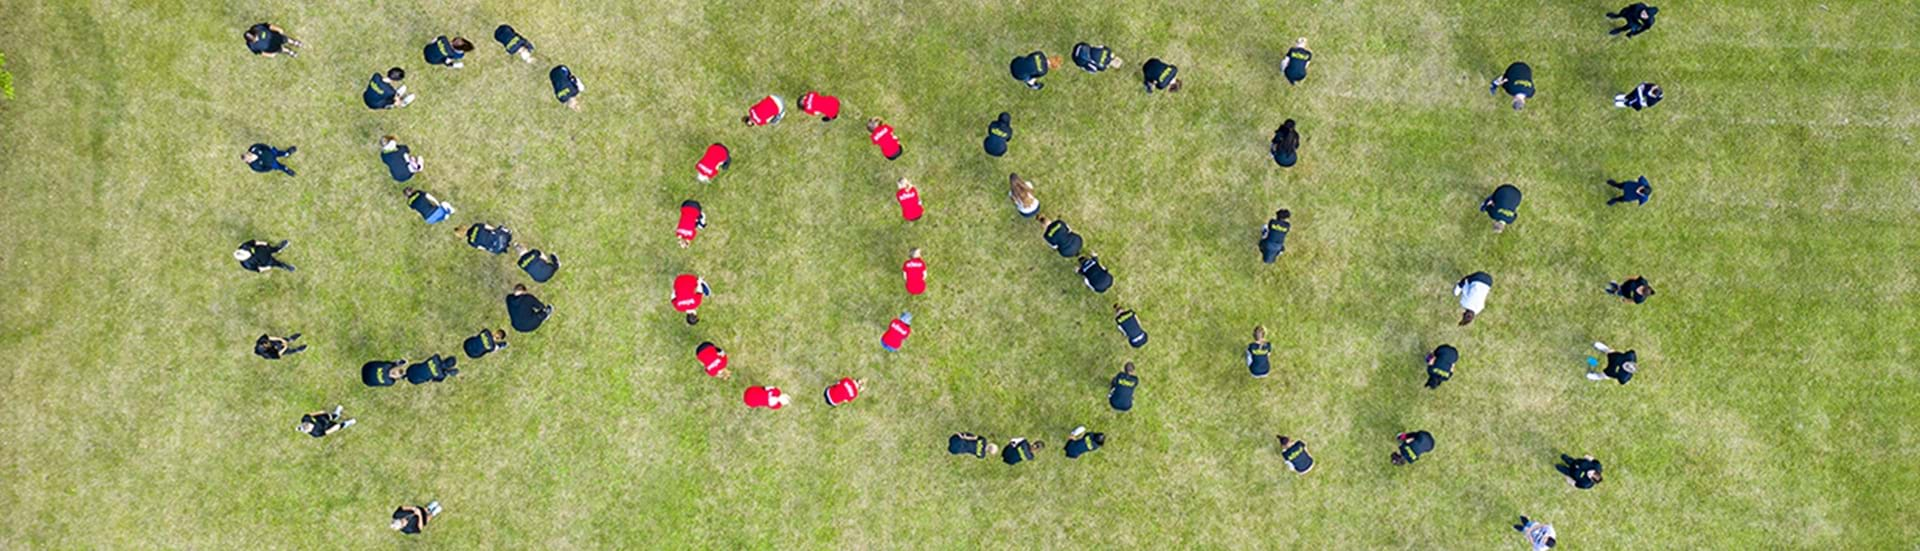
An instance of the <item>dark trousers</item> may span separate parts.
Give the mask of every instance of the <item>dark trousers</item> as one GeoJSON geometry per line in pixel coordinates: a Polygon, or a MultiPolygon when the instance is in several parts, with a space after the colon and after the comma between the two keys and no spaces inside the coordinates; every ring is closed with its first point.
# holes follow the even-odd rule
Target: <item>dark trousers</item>
{"type": "Polygon", "coordinates": [[[1608,34],[1615,35],[1624,32],[1628,32],[1627,36],[1631,37],[1646,31],[1647,27],[1643,26],[1641,19],[1645,14],[1646,5],[1642,3],[1635,3],[1615,13],[1608,13],[1607,17],[1611,19],[1623,19],[1627,22],[1622,26],[1613,30],[1608,34]]]}
{"type": "MultiPolygon", "coordinates": [[[[289,348],[281,353],[282,357],[291,355],[303,351],[308,348],[305,344],[300,346],[289,348]]],[[[295,333],[286,338],[286,341],[290,344],[302,336],[298,333],[295,333]]]]}
{"type": "Polygon", "coordinates": [[[297,146],[291,146],[285,150],[283,150],[269,146],[266,153],[259,158],[268,166],[268,170],[277,170],[285,173],[290,176],[296,174],[293,170],[280,162],[280,159],[291,155],[297,150],[297,146]]]}
{"type": "Polygon", "coordinates": [[[1628,185],[1637,185],[1638,182],[1618,182],[1610,180],[1606,184],[1621,190],[1622,194],[1621,196],[1611,199],[1606,204],[1610,206],[1622,202],[1635,202],[1644,204],[1646,198],[1628,189],[1628,185]]]}
{"type": "Polygon", "coordinates": [[[1263,258],[1263,263],[1273,264],[1284,251],[1284,249],[1275,247],[1271,248],[1266,245],[1261,245],[1261,250],[1263,258]]]}

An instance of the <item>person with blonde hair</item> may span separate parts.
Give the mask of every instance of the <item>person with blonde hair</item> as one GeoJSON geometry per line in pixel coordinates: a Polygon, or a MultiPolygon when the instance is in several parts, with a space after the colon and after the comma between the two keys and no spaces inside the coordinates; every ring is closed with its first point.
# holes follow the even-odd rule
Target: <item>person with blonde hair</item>
{"type": "Polygon", "coordinates": [[[404,182],[410,179],[423,169],[423,162],[420,157],[412,155],[408,146],[399,143],[395,135],[384,135],[379,142],[382,161],[389,170],[391,176],[395,181],[404,182]]]}
{"type": "Polygon", "coordinates": [[[1297,40],[1294,46],[1287,51],[1281,62],[1281,69],[1289,84],[1294,85],[1307,78],[1307,70],[1312,58],[1312,52],[1307,49],[1307,40],[1304,36],[1297,40]]]}
{"type": "Polygon", "coordinates": [[[998,454],[1000,447],[988,441],[988,438],[965,432],[954,433],[949,438],[949,454],[954,455],[969,455],[983,459],[988,456],[998,454]]]}
{"type": "Polygon", "coordinates": [[[1265,327],[1257,325],[1253,331],[1253,341],[1247,345],[1244,357],[1251,376],[1255,378],[1263,378],[1269,375],[1271,368],[1270,362],[1271,344],[1267,341],[1265,327]]]}
{"type": "Polygon", "coordinates": [[[1017,173],[1010,173],[1009,178],[1010,191],[1009,195],[1017,211],[1022,217],[1031,218],[1037,215],[1040,207],[1040,203],[1035,193],[1033,184],[1029,181],[1020,177],[1017,173]]]}

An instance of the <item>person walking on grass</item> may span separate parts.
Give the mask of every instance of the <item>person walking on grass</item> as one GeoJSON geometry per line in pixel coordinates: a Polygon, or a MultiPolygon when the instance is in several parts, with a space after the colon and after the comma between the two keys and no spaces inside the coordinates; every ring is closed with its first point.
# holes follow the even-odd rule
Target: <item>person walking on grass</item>
{"type": "Polygon", "coordinates": [[[1088,432],[1086,426],[1080,426],[1070,433],[1064,446],[1065,455],[1070,459],[1074,459],[1097,450],[1104,446],[1105,438],[1104,433],[1088,432]]]}
{"type": "Polygon", "coordinates": [[[516,284],[511,292],[505,299],[506,308],[509,314],[511,327],[516,331],[522,333],[530,333],[538,329],[553,312],[553,307],[541,301],[527,290],[526,286],[522,284],[516,284]]]}
{"type": "Polygon", "coordinates": [[[1314,460],[1309,453],[1305,442],[1291,439],[1284,435],[1276,435],[1281,449],[1283,461],[1290,469],[1298,474],[1303,475],[1310,471],[1314,465],[1314,460]]]}
{"type": "Polygon", "coordinates": [[[1602,473],[1602,465],[1590,455],[1579,458],[1575,458],[1561,453],[1561,463],[1554,468],[1566,477],[1570,485],[1578,489],[1591,489],[1603,480],[1602,473]]]}
{"type": "Polygon", "coordinates": [[[1041,51],[1035,51],[1029,54],[1015,58],[1010,63],[1009,69],[1012,76],[1015,80],[1020,81],[1032,90],[1040,90],[1044,88],[1044,84],[1039,81],[1052,69],[1060,66],[1061,60],[1056,57],[1050,57],[1041,51]]]}
{"type": "Polygon", "coordinates": [[[1124,412],[1129,411],[1133,408],[1135,393],[1139,385],[1139,380],[1136,374],[1133,362],[1129,361],[1123,365],[1122,371],[1116,374],[1111,381],[1108,398],[1110,407],[1117,411],[1124,412]]]}
{"type": "Polygon", "coordinates": [[[1639,304],[1643,303],[1655,293],[1648,280],[1642,276],[1637,275],[1623,282],[1610,282],[1605,289],[1607,294],[1619,296],[1623,301],[1639,304]]]}
{"type": "Polygon", "coordinates": [[[406,86],[398,84],[407,75],[401,67],[393,67],[383,74],[379,73],[373,74],[363,94],[363,101],[367,107],[377,110],[406,107],[416,99],[415,94],[409,94],[406,86]]]}
{"type": "Polygon", "coordinates": [[[269,360],[277,360],[308,349],[306,345],[290,348],[292,342],[300,338],[301,333],[294,333],[284,338],[263,334],[257,339],[254,353],[260,357],[269,360]]]}
{"type": "Polygon", "coordinates": [[[276,268],[291,272],[296,271],[293,266],[278,259],[275,255],[290,245],[290,240],[283,240],[276,244],[272,244],[259,240],[250,240],[241,244],[234,252],[233,256],[239,263],[242,268],[251,271],[264,273],[276,268]]]}
{"type": "Polygon", "coordinates": [[[439,223],[455,212],[455,208],[450,204],[439,200],[429,193],[410,187],[405,187],[402,195],[407,199],[408,207],[420,215],[426,223],[430,225],[439,223]]]}
{"type": "Polygon", "coordinates": [[[680,215],[675,230],[675,234],[682,248],[687,248],[692,244],[701,229],[707,226],[703,207],[696,201],[689,199],[682,202],[680,209],[680,215]]]}
{"type": "Polygon", "coordinates": [[[1491,81],[1489,91],[1491,95],[1502,90],[1513,97],[1513,109],[1517,111],[1523,109],[1527,100],[1536,94],[1533,78],[1533,72],[1530,66],[1523,62],[1513,62],[1505,71],[1503,75],[1491,81]]]}
{"type": "Polygon", "coordinates": [[[987,438],[966,432],[960,432],[949,436],[948,449],[950,455],[967,455],[983,459],[988,456],[999,453],[1000,448],[996,445],[989,442],[987,438]]]}
{"type": "Polygon", "coordinates": [[[1457,283],[1453,291],[1459,299],[1459,304],[1463,310],[1459,326],[1469,325],[1483,309],[1492,289],[1493,277],[1485,272],[1476,272],[1465,277],[1457,283]]]}
{"type": "Polygon", "coordinates": [[[1182,82],[1177,78],[1178,68],[1157,58],[1150,58],[1143,66],[1143,80],[1146,93],[1151,94],[1157,89],[1177,93],[1182,89],[1182,82]]]}
{"type": "Polygon", "coordinates": [[[1606,184],[1620,190],[1622,195],[1608,201],[1606,205],[1611,206],[1618,203],[1633,202],[1642,206],[1649,200],[1652,191],[1648,179],[1642,174],[1636,181],[1619,182],[1609,179],[1606,184]]]}
{"type": "Polygon", "coordinates": [[[289,157],[297,152],[297,146],[289,146],[286,150],[281,150],[264,143],[257,143],[250,146],[247,151],[243,153],[242,158],[254,172],[261,173],[280,171],[289,176],[295,176],[295,171],[280,162],[280,158],[289,157]]]}
{"type": "Polygon", "coordinates": [[[1113,307],[1115,314],[1115,321],[1118,328],[1123,334],[1132,348],[1140,348],[1146,345],[1149,339],[1147,332],[1142,327],[1140,320],[1133,310],[1127,309],[1116,303],[1113,307]]]}
{"type": "Polygon", "coordinates": [[[1509,184],[1501,184],[1482,204],[1479,209],[1488,215],[1492,220],[1493,233],[1502,233],[1506,227],[1517,219],[1517,209],[1522,201],[1522,192],[1516,187],[1509,184]]]}
{"type": "Polygon", "coordinates": [[[465,242],[473,248],[497,255],[505,253],[511,245],[512,239],[511,229],[501,226],[497,227],[487,223],[481,222],[456,228],[456,234],[464,236],[465,242]]]}
{"type": "Polygon", "coordinates": [[[1097,293],[1104,293],[1114,284],[1114,278],[1110,272],[1100,261],[1098,255],[1091,252],[1087,255],[1079,257],[1079,266],[1076,271],[1082,278],[1087,287],[1097,293]]]}
{"type": "Polygon", "coordinates": [[[464,340],[462,345],[463,351],[469,359],[477,359],[504,348],[508,346],[506,329],[483,329],[479,333],[464,340]]]}
{"type": "Polygon", "coordinates": [[[382,163],[389,169],[390,175],[396,182],[405,182],[423,169],[423,163],[420,157],[412,155],[409,147],[398,142],[395,135],[384,135],[379,142],[382,163]]]}
{"type": "Polygon", "coordinates": [[[1304,37],[1300,37],[1296,42],[1294,46],[1287,51],[1281,62],[1282,72],[1290,85],[1296,85],[1307,78],[1308,67],[1312,59],[1312,52],[1307,49],[1308,40],[1304,37]]]}
{"type": "Polygon", "coordinates": [[[1001,157],[1007,152],[1009,143],[1013,137],[1013,132],[1010,113],[1001,112],[995,120],[989,123],[983,143],[983,147],[986,153],[993,157],[1001,157]]]}
{"type": "Polygon", "coordinates": [[[546,283],[555,275],[560,267],[557,255],[528,247],[524,245],[515,245],[516,249],[519,253],[517,264],[531,279],[538,283],[546,283]]]}
{"type": "Polygon", "coordinates": [[[1037,220],[1043,227],[1043,237],[1050,247],[1062,257],[1073,258],[1080,253],[1084,240],[1063,221],[1057,220],[1051,220],[1045,216],[1038,216],[1037,220]]]}
{"type": "Polygon", "coordinates": [[[749,386],[743,394],[743,401],[751,409],[763,409],[780,410],[791,402],[791,396],[784,394],[778,387],[766,386],[749,386]]]}
{"type": "Polygon", "coordinates": [[[698,309],[706,297],[711,295],[711,288],[703,279],[691,274],[679,274],[673,281],[671,302],[675,310],[685,313],[685,320],[688,325],[694,325],[698,323],[698,309]]]}
{"type": "Polygon", "coordinates": [[[870,140],[880,151],[885,159],[892,161],[900,157],[903,152],[902,146],[894,129],[878,116],[869,119],[867,126],[870,136],[870,140]]]}
{"type": "Polygon", "coordinates": [[[1625,21],[1623,25],[1610,31],[1609,35],[1617,35],[1626,31],[1626,37],[1630,38],[1647,31],[1654,25],[1655,17],[1659,10],[1655,7],[1636,2],[1627,6],[1619,11],[1606,14],[1609,19],[1621,19],[1625,21]]]}
{"type": "Polygon", "coordinates": [[[1016,465],[1022,462],[1031,460],[1035,458],[1034,451],[1044,450],[1044,441],[1029,441],[1024,438],[1014,438],[1000,450],[1003,462],[1010,466],[1016,465]]]}
{"type": "Polygon", "coordinates": [[[549,75],[554,94],[557,100],[567,107],[577,112],[582,109],[580,95],[586,91],[583,84],[567,65],[557,65],[550,70],[549,75]]]}
{"type": "Polygon", "coordinates": [[[264,22],[253,25],[242,35],[250,52],[262,57],[273,57],[280,53],[285,53],[290,57],[298,57],[298,52],[294,49],[305,46],[302,42],[289,36],[280,26],[264,22]]]}
{"type": "Polygon", "coordinates": [[[1535,522],[1524,516],[1519,516],[1520,523],[1513,525],[1514,529],[1522,534],[1527,541],[1532,547],[1532,551],[1545,551],[1554,547],[1558,543],[1553,527],[1548,524],[1535,522]]]}
{"type": "Polygon", "coordinates": [[[1271,368],[1270,362],[1271,344],[1267,341],[1265,327],[1257,325],[1253,331],[1253,341],[1247,345],[1244,357],[1246,365],[1252,377],[1257,378],[1265,378],[1270,374],[1271,368]]]}
{"type": "Polygon", "coordinates": [[[521,35],[510,25],[503,24],[498,26],[494,32],[494,37],[504,48],[507,54],[516,55],[529,64],[536,62],[531,53],[535,50],[533,44],[521,35]]]}
{"type": "Polygon", "coordinates": [[[463,67],[462,60],[466,54],[474,49],[473,44],[463,37],[456,37],[449,39],[445,34],[437,37],[426,45],[423,54],[426,62],[430,65],[438,65],[458,69],[463,67]]]}
{"type": "Polygon", "coordinates": [[[710,377],[722,379],[727,379],[731,377],[731,372],[727,370],[729,359],[727,352],[709,341],[703,342],[696,346],[695,353],[696,359],[702,366],[704,372],[710,377]]]}
{"type": "Polygon", "coordinates": [[[1032,182],[1021,177],[1016,173],[1009,173],[1009,196],[1018,214],[1024,218],[1031,218],[1037,215],[1040,207],[1040,202],[1036,195],[1034,186],[1032,182]]]}
{"type": "Polygon", "coordinates": [[[1259,245],[1263,263],[1272,264],[1285,252],[1285,241],[1290,231],[1290,210],[1282,208],[1276,211],[1274,217],[1268,221],[1261,234],[1259,245]]]}
{"type": "Polygon", "coordinates": [[[1616,95],[1614,99],[1614,106],[1618,108],[1631,108],[1636,111],[1652,107],[1663,99],[1663,92],[1657,84],[1650,82],[1642,82],[1627,93],[1616,95]]]}
{"type": "Polygon", "coordinates": [[[1449,344],[1441,344],[1426,357],[1426,366],[1428,377],[1424,387],[1431,389],[1436,389],[1443,383],[1451,379],[1454,366],[1458,359],[1458,350],[1449,344]]]}
{"type": "Polygon", "coordinates": [[[355,424],[355,419],[342,419],[343,406],[336,405],[332,411],[317,411],[303,415],[295,429],[314,438],[320,438],[328,435],[355,424]]]}
{"type": "Polygon", "coordinates": [[[909,295],[922,295],[926,290],[927,265],[922,257],[920,248],[910,250],[909,258],[902,266],[905,288],[909,295]]]}
{"type": "Polygon", "coordinates": [[[702,183],[708,182],[730,167],[730,150],[722,144],[714,143],[709,145],[696,165],[696,179],[702,183]]]}
{"type": "Polygon", "coordinates": [[[1122,60],[1113,54],[1111,49],[1104,45],[1092,46],[1085,42],[1080,42],[1073,47],[1071,56],[1076,66],[1090,73],[1096,74],[1106,70],[1119,67],[1123,64],[1122,60]]]}
{"type": "Polygon", "coordinates": [[[1588,366],[1587,379],[1597,381],[1615,380],[1622,385],[1627,384],[1637,372],[1637,354],[1635,350],[1616,351],[1601,342],[1595,342],[1592,346],[1603,355],[1605,366],[1601,368],[1602,358],[1587,357],[1586,362],[1588,366]]]}
{"type": "Polygon", "coordinates": [[[442,509],[438,501],[432,501],[424,507],[408,506],[403,506],[396,509],[392,516],[391,529],[410,535],[419,534],[425,527],[431,519],[438,516],[442,509]]]}
{"type": "Polygon", "coordinates": [[[1286,119],[1276,131],[1270,143],[1270,155],[1277,164],[1282,167],[1293,167],[1297,162],[1297,151],[1301,141],[1300,135],[1296,128],[1296,123],[1294,119],[1286,119]]]}
{"type": "Polygon", "coordinates": [[[913,315],[909,312],[902,312],[898,317],[891,321],[880,339],[884,350],[888,352],[898,352],[913,331],[912,324],[913,315]]]}
{"type": "Polygon", "coordinates": [[[1426,431],[1412,431],[1396,435],[1397,451],[1390,455],[1390,460],[1394,466],[1401,466],[1413,463],[1434,450],[1436,443],[1434,437],[1426,431]]]}
{"type": "Polygon", "coordinates": [[[836,119],[840,112],[840,101],[837,97],[823,94],[816,91],[809,91],[800,97],[798,105],[802,112],[809,115],[821,117],[823,122],[830,122],[836,119]]]}
{"type": "Polygon", "coordinates": [[[910,222],[919,220],[924,214],[924,207],[919,190],[913,183],[903,177],[897,181],[896,200],[899,205],[902,218],[910,222]]]}

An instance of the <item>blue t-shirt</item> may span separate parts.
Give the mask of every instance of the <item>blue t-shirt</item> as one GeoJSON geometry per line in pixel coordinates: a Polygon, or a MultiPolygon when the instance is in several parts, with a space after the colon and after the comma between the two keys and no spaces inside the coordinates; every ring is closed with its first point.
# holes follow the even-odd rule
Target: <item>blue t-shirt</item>
{"type": "Polygon", "coordinates": [[[1045,54],[1039,50],[1025,56],[1019,57],[1010,62],[1010,72],[1014,78],[1023,82],[1041,77],[1048,73],[1048,61],[1045,54]]]}
{"type": "Polygon", "coordinates": [[[387,108],[395,103],[397,95],[397,89],[385,80],[382,75],[376,73],[371,78],[368,85],[363,93],[363,101],[369,108],[380,109],[387,108]]]}
{"type": "Polygon", "coordinates": [[[1458,359],[1458,352],[1456,348],[1450,345],[1442,344],[1432,352],[1433,362],[1428,368],[1429,374],[1443,380],[1450,379],[1454,366],[1458,359]]]}
{"type": "Polygon", "coordinates": [[[1132,310],[1124,310],[1116,315],[1116,323],[1127,339],[1131,347],[1136,348],[1143,347],[1148,341],[1148,336],[1142,327],[1139,319],[1132,310]]]}
{"type": "Polygon", "coordinates": [[[396,381],[388,375],[387,371],[391,368],[400,365],[402,362],[386,361],[374,361],[364,364],[362,370],[363,382],[366,386],[375,387],[393,386],[396,381]]]}
{"type": "Polygon", "coordinates": [[[1530,66],[1522,62],[1515,62],[1508,67],[1502,77],[1508,80],[1502,86],[1509,95],[1524,95],[1530,98],[1535,96],[1535,89],[1530,66]]]}
{"type": "Polygon", "coordinates": [[[522,50],[530,51],[534,50],[534,46],[510,26],[504,24],[497,27],[494,33],[494,38],[503,45],[507,53],[516,54],[522,50]]]}
{"type": "Polygon", "coordinates": [[[394,151],[382,151],[381,156],[382,161],[389,170],[391,177],[395,180],[401,182],[407,181],[415,174],[406,158],[410,151],[407,145],[398,145],[394,151]]]}
{"type": "Polygon", "coordinates": [[[505,300],[510,319],[510,324],[517,332],[528,333],[538,329],[552,312],[547,306],[531,294],[508,295],[505,300]]]}
{"type": "Polygon", "coordinates": [[[1091,433],[1082,438],[1068,440],[1064,447],[1066,455],[1069,459],[1073,459],[1099,449],[1101,447],[1104,436],[1102,433],[1091,433]]]}
{"type": "Polygon", "coordinates": [[[1312,53],[1304,48],[1294,47],[1287,52],[1287,56],[1290,60],[1284,74],[1289,81],[1298,83],[1306,78],[1309,63],[1312,58],[1312,53]]]}
{"type": "Polygon", "coordinates": [[[1008,143],[1014,135],[1008,117],[1000,117],[989,124],[983,146],[987,153],[996,157],[1003,155],[1007,150],[1008,143]]]}
{"type": "Polygon", "coordinates": [[[566,65],[557,65],[550,72],[550,78],[557,100],[564,103],[574,99],[580,92],[577,80],[566,65]]]}
{"type": "Polygon", "coordinates": [[[1044,237],[1050,246],[1063,257],[1074,257],[1080,252],[1083,241],[1064,221],[1054,220],[1045,230],[1044,237]]]}
{"type": "Polygon", "coordinates": [[[1517,217],[1517,209],[1522,201],[1522,193],[1517,187],[1507,184],[1503,184],[1497,188],[1489,198],[1483,202],[1482,210],[1488,214],[1493,220],[1508,223],[1514,222],[1517,217]]]}
{"type": "Polygon", "coordinates": [[[1094,47],[1083,42],[1075,45],[1073,49],[1073,58],[1076,65],[1089,72],[1097,73],[1105,70],[1111,61],[1112,56],[1110,48],[1100,47],[1094,47]]]}
{"type": "Polygon", "coordinates": [[[1289,447],[1282,452],[1284,460],[1297,472],[1303,473],[1309,470],[1315,462],[1308,452],[1305,443],[1300,441],[1293,441],[1289,447]]]}
{"type": "Polygon", "coordinates": [[[1260,245],[1265,251],[1285,251],[1285,239],[1290,231],[1290,222],[1285,220],[1271,219],[1263,233],[1260,245]]]}
{"type": "Polygon", "coordinates": [[[259,23],[250,28],[248,34],[254,35],[254,40],[248,41],[247,45],[250,51],[256,54],[277,53],[281,51],[286,41],[286,36],[271,29],[270,25],[266,23],[259,23]]]}
{"type": "Polygon", "coordinates": [[[1015,465],[1023,461],[1030,460],[1034,457],[1031,450],[1031,446],[1029,442],[1023,440],[1016,443],[1012,443],[1002,448],[1002,458],[1005,463],[1009,465],[1015,465]]]}
{"type": "Polygon", "coordinates": [[[983,458],[986,456],[985,446],[985,442],[976,437],[972,439],[965,438],[960,434],[956,434],[949,437],[949,453],[955,455],[970,455],[983,458]]]}
{"type": "Polygon", "coordinates": [[[469,228],[467,238],[470,245],[494,254],[503,254],[511,243],[511,234],[506,228],[496,228],[485,226],[481,224],[474,224],[469,228]]]}
{"type": "Polygon", "coordinates": [[[1139,383],[1137,376],[1121,372],[1115,376],[1110,384],[1109,401],[1111,407],[1118,411],[1128,411],[1133,407],[1134,395],[1139,383]]]}
{"type": "Polygon", "coordinates": [[[424,48],[424,56],[427,63],[434,65],[450,65],[454,62],[463,58],[465,54],[453,48],[448,38],[442,34],[424,48]]]}
{"type": "Polygon", "coordinates": [[[1078,271],[1083,277],[1087,285],[1096,292],[1103,293],[1112,286],[1114,280],[1109,271],[1104,266],[1100,264],[1097,257],[1091,257],[1082,263],[1078,271]]]}
{"type": "Polygon", "coordinates": [[[1418,431],[1410,434],[1411,440],[1404,442],[1400,445],[1400,452],[1408,463],[1412,463],[1422,456],[1432,451],[1435,446],[1435,440],[1427,431],[1418,431]]]}
{"type": "Polygon", "coordinates": [[[477,359],[506,346],[495,339],[492,331],[484,330],[478,334],[467,339],[463,343],[463,351],[470,358],[477,359]]]}
{"type": "Polygon", "coordinates": [[[1163,62],[1156,57],[1147,61],[1143,66],[1143,75],[1146,85],[1154,89],[1167,89],[1176,78],[1178,70],[1176,66],[1163,62]]]}
{"type": "Polygon", "coordinates": [[[1245,354],[1246,363],[1252,376],[1257,377],[1267,376],[1270,372],[1270,359],[1271,343],[1253,342],[1248,345],[1245,354]]]}
{"type": "Polygon", "coordinates": [[[522,255],[518,261],[519,266],[536,282],[544,283],[551,279],[560,267],[556,255],[550,263],[543,252],[537,249],[533,249],[522,255]]]}

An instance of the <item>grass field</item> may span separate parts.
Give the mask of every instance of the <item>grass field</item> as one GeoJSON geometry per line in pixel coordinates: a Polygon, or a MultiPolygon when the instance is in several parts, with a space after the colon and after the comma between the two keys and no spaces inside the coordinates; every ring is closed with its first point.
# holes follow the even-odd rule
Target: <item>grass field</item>
{"type": "Polygon", "coordinates": [[[837,2],[500,2],[482,6],[380,2],[0,2],[0,42],[18,97],[0,103],[0,359],[0,548],[363,548],[396,545],[385,519],[396,505],[441,499],[448,511],[412,543],[439,548],[1038,548],[1523,549],[1509,525],[1522,513],[1554,524],[1567,549],[1910,549],[1920,542],[1920,377],[1916,377],[1920,90],[1913,6],[1870,2],[1667,2],[1655,30],[1630,41],[1607,37],[1606,2],[837,2]],[[365,389],[356,370],[367,359],[457,351],[460,338],[507,321],[499,298],[524,276],[507,260],[465,248],[452,226],[484,219],[562,257],[565,269],[535,292],[559,310],[546,326],[442,385],[365,389]],[[1005,201],[1007,171],[1036,180],[1045,213],[1071,221],[1119,277],[1108,296],[1094,296],[1005,201]],[[376,137],[393,132],[426,161],[412,183],[458,205],[453,223],[424,227],[377,161],[376,137]],[[1112,45],[1128,66],[1096,76],[1063,66],[1035,93],[1007,77],[1007,60],[1038,48],[1060,55],[1080,40],[1112,45]],[[828,125],[794,113],[773,128],[742,128],[737,119],[754,98],[814,89],[841,96],[847,113],[828,125]],[[1015,467],[945,455],[945,435],[962,430],[1052,443],[1039,460],[1015,467]],[[1581,359],[1594,339],[1640,351],[1644,372],[1626,387],[1584,381],[1581,359]],[[398,112],[370,112],[357,99],[371,72],[404,65],[419,102],[398,112]],[[227,254],[246,238],[289,239],[297,273],[245,274],[227,254]],[[1523,113],[1486,94],[1486,81],[1515,59],[1533,64],[1541,93],[1523,113]],[[238,36],[257,21],[274,21],[309,44],[298,59],[253,59],[238,36]],[[1482,319],[1460,329],[1451,283],[1477,269],[1499,280],[1482,319]],[[671,276],[699,272],[717,288],[692,329],[667,304],[671,276]],[[297,178],[249,173],[236,157],[250,143],[298,144],[297,178]],[[1520,222],[1496,237],[1475,205],[1503,181],[1526,190],[1520,222]],[[1272,267],[1258,263],[1257,230],[1277,206],[1296,212],[1288,256],[1272,267]],[[420,47],[437,34],[465,34],[480,44],[462,71],[424,66],[420,47]],[[1574,491],[1551,468],[1559,452],[1599,456],[1609,476],[1595,491],[1574,491]],[[343,403],[360,425],[318,441],[290,431],[301,413],[343,403]],[[1151,56],[1179,64],[1188,89],[1177,95],[1139,93],[1138,64],[1151,56]],[[1138,407],[1124,415],[1106,409],[1105,382],[1128,359],[1142,368],[1138,407]],[[1252,381],[1238,357],[1255,323],[1270,327],[1277,375],[1252,381]],[[1291,116],[1305,135],[1301,166],[1281,171],[1264,153],[1274,127],[1291,116]],[[589,87],[579,114],[555,104],[544,75],[553,62],[569,64],[589,87]],[[712,226],[686,251],[670,235],[678,203],[690,196],[706,204],[712,226]],[[1454,382],[1422,390],[1422,354],[1443,341],[1463,351],[1454,382]],[[1388,465],[1394,433],[1430,429],[1441,447],[1411,468],[1388,465]],[[1605,207],[1605,180],[1645,174],[1656,187],[1647,207],[1605,207]],[[1289,88],[1275,67],[1294,36],[1313,39],[1312,79],[1289,88]],[[253,337],[299,331],[312,350],[275,364],[251,356],[253,337]],[[709,186],[694,183],[692,163],[712,140],[733,146],[735,167],[709,186]],[[877,114],[899,129],[907,154],[889,164],[868,144],[860,121],[877,114]],[[997,160],[979,153],[984,124],[1003,109],[1015,115],[1013,153],[997,160]],[[1136,307],[1154,340],[1136,352],[1111,328],[1109,302],[1136,307]],[[1613,109],[1607,100],[1644,79],[1662,83],[1669,97],[1650,112],[1613,109]],[[1304,478],[1284,471],[1273,434],[1306,438],[1320,464],[1304,478]],[[902,175],[920,183],[930,217],[903,227],[890,193],[902,175]],[[535,67],[505,56],[487,35],[508,21],[539,46],[535,67]],[[927,250],[933,290],[910,299],[897,269],[912,246],[927,250]],[[1646,274],[1661,293],[1637,307],[1601,295],[1605,281],[1646,274]],[[797,396],[785,411],[746,410],[738,400],[748,384],[777,384],[797,396]],[[731,350],[735,379],[705,378],[690,352],[703,339],[731,350]],[[916,333],[901,354],[882,354],[874,341],[900,309],[916,313],[916,333]],[[1105,450],[1069,462],[1057,445],[1082,423],[1111,437],[1105,450]],[[817,394],[843,375],[870,380],[858,403],[828,411],[817,394]]]}

